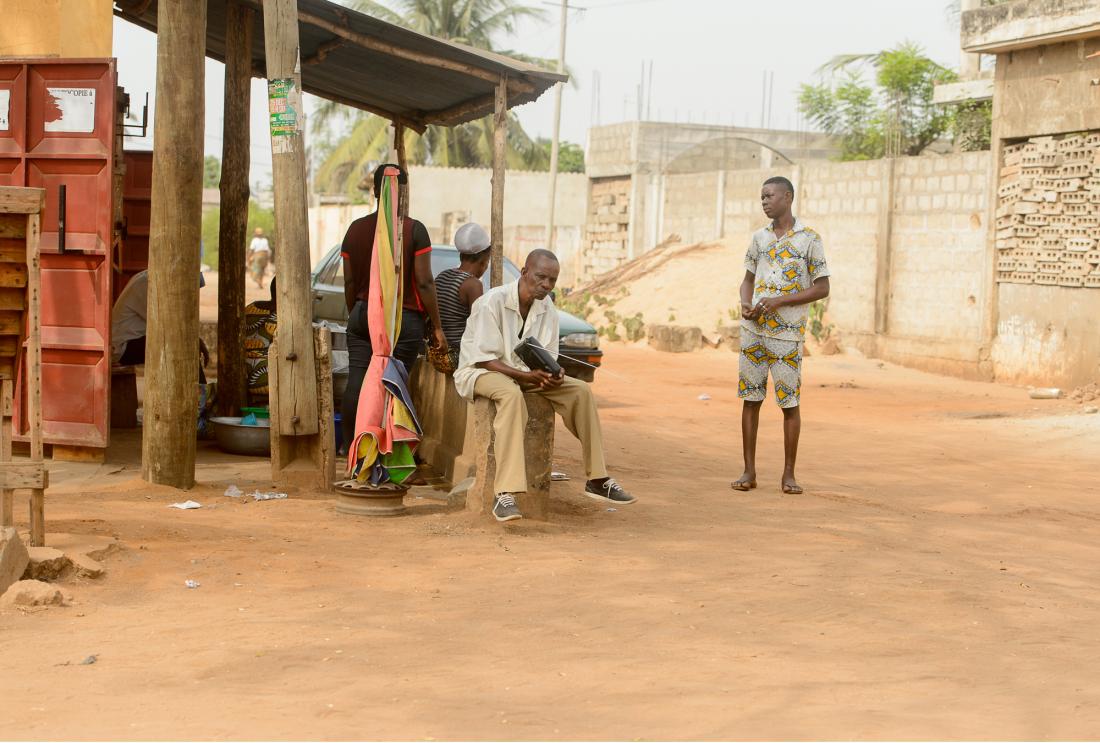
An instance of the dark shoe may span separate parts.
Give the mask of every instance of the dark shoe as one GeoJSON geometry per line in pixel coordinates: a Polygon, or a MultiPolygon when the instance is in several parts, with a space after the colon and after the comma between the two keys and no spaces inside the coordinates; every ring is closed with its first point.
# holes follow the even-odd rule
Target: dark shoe
{"type": "Polygon", "coordinates": [[[623,505],[630,504],[636,501],[636,498],[628,493],[612,478],[608,478],[601,482],[590,480],[586,483],[585,494],[595,499],[607,501],[617,504],[623,505]]]}
{"type": "Polygon", "coordinates": [[[492,512],[494,518],[498,521],[503,522],[522,518],[522,515],[517,506],[514,498],[511,494],[505,493],[496,496],[492,512]]]}

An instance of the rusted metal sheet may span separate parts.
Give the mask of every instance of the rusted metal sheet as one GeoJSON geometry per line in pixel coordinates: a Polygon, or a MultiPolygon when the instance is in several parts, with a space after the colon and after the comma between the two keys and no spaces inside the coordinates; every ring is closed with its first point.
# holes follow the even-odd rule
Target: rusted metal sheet
{"type": "MultiPolygon", "coordinates": [[[[43,436],[45,443],[98,448],[106,448],[109,436],[110,316],[113,301],[110,257],[113,238],[113,186],[116,125],[117,121],[115,60],[0,60],[0,184],[40,187],[47,192],[41,239],[41,317],[43,436]],[[8,104],[5,118],[4,98],[8,104]]],[[[21,434],[28,429],[22,388],[16,394],[16,416],[21,434]]]]}
{"type": "Polygon", "coordinates": [[[122,232],[114,262],[114,295],[116,299],[133,275],[148,268],[148,261],[153,152],[128,150],[124,152],[125,173],[122,186],[122,232]]]}

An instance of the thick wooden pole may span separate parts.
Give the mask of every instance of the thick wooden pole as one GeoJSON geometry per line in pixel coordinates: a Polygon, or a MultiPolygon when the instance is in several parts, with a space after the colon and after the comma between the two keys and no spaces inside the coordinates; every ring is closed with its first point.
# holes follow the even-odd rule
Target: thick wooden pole
{"type": "MultiPolygon", "coordinates": [[[[553,251],[555,245],[554,234],[556,197],[556,182],[558,171],[560,139],[560,125],[563,83],[559,82],[555,86],[555,101],[553,135],[551,149],[549,179],[548,212],[546,235],[546,249],[553,251]]],[[[563,72],[566,43],[566,33],[569,8],[568,4],[569,0],[561,0],[559,44],[559,52],[556,69],[559,73],[563,72]]]]}
{"type": "Polygon", "coordinates": [[[150,482],[184,488],[193,487],[196,442],[199,320],[198,316],[201,222],[201,196],[203,169],[204,67],[207,0],[159,0],[157,74],[148,281],[148,317],[146,359],[146,390],[142,464],[143,478],[150,482]]]}
{"type": "Polygon", "coordinates": [[[399,185],[399,216],[406,217],[409,212],[409,185],[407,181],[408,171],[407,158],[405,142],[405,126],[395,121],[393,126],[394,134],[394,146],[396,153],[397,163],[406,175],[406,182],[399,185]]]}
{"type": "Polygon", "coordinates": [[[252,31],[254,23],[254,9],[232,1],[227,5],[225,79],[222,164],[220,190],[220,207],[218,279],[218,410],[221,415],[235,416],[246,403],[247,369],[242,351],[244,342],[245,266],[249,193],[250,139],[250,100],[252,31]]]}
{"type": "Polygon", "coordinates": [[[502,76],[497,84],[493,120],[493,164],[491,206],[491,287],[500,286],[503,282],[504,189],[507,121],[507,78],[502,76]]]}
{"type": "Polygon", "coordinates": [[[319,413],[312,318],[305,150],[303,132],[305,123],[302,105],[298,18],[295,0],[265,0],[263,5],[275,206],[276,242],[274,252],[277,276],[278,328],[278,358],[269,358],[269,365],[278,364],[279,396],[271,401],[271,418],[282,436],[316,435],[319,430],[319,413]]]}

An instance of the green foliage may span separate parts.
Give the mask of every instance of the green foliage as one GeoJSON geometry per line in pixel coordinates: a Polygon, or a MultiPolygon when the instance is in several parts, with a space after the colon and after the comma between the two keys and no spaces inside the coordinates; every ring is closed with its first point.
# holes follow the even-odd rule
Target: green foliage
{"type": "Polygon", "coordinates": [[[612,341],[617,341],[622,339],[618,332],[617,324],[612,324],[607,326],[602,327],[598,330],[598,334],[603,336],[612,341]]]}
{"type": "Polygon", "coordinates": [[[963,151],[976,151],[989,150],[991,145],[992,109],[992,101],[986,100],[961,103],[953,107],[951,112],[953,117],[954,123],[953,129],[957,146],[963,151]]]}
{"type": "Polygon", "coordinates": [[[731,322],[735,322],[735,323],[741,319],[741,314],[739,305],[726,310],[731,322]]]}
{"type": "MultiPolygon", "coordinates": [[[[521,4],[515,0],[392,0],[384,4],[370,0],[357,0],[348,5],[389,22],[432,36],[502,53],[553,69],[557,61],[529,57],[498,47],[494,40],[503,35],[512,35],[524,20],[545,20],[546,12],[540,8],[521,4]]],[[[389,123],[381,117],[354,110],[330,101],[323,101],[313,113],[313,132],[318,141],[325,142],[328,128],[339,121],[350,127],[348,135],[338,142],[328,144],[320,154],[322,160],[315,179],[314,191],[346,194],[357,200],[364,198],[360,186],[372,173],[373,167],[385,160],[389,149],[389,123]]],[[[452,127],[430,125],[422,136],[407,130],[405,137],[406,156],[410,164],[450,167],[490,167],[492,160],[492,118],[487,117],[452,127]]],[[[509,169],[549,170],[549,151],[528,136],[513,113],[507,117],[506,165],[509,169]]],[[[574,166],[572,151],[568,162],[574,166]]]]}
{"type": "Polygon", "coordinates": [[[204,158],[203,188],[215,188],[219,186],[221,175],[221,164],[219,158],[209,155],[204,158]]]}
{"type": "Polygon", "coordinates": [[[819,343],[826,341],[831,335],[834,325],[830,324],[826,325],[824,320],[828,305],[828,299],[822,299],[810,304],[809,309],[809,328],[812,335],[819,343]]]}
{"type": "Polygon", "coordinates": [[[556,303],[559,308],[565,312],[586,320],[591,311],[590,303],[591,297],[587,292],[572,292],[559,298],[556,303]]]}
{"type": "MultiPolygon", "coordinates": [[[[203,243],[203,262],[216,270],[218,266],[219,251],[220,208],[216,207],[203,213],[201,225],[201,232],[203,243]]],[[[273,210],[263,208],[255,200],[249,200],[248,221],[245,238],[246,244],[250,239],[255,228],[259,227],[263,229],[271,244],[273,251],[278,250],[278,245],[274,230],[275,224],[273,210]]]]}
{"type": "Polygon", "coordinates": [[[955,121],[954,111],[932,103],[934,85],[955,81],[957,74],[928,58],[916,44],[906,42],[893,49],[870,55],[847,55],[836,58],[821,68],[831,78],[816,84],[802,84],[799,95],[799,105],[803,114],[824,131],[842,137],[842,160],[872,159],[886,156],[917,155],[942,136],[951,131],[955,121]],[[865,83],[859,71],[851,68],[860,63],[872,65],[875,73],[873,85],[865,83]]]}
{"type": "MultiPolygon", "coordinates": [[[[559,146],[558,172],[581,173],[585,172],[584,152],[582,147],[574,143],[562,141],[559,146]]],[[[552,145],[552,141],[547,138],[539,138],[536,143],[544,150],[546,157],[546,167],[537,169],[548,171],[552,145]]]]}
{"type": "Polygon", "coordinates": [[[622,322],[625,334],[627,340],[632,342],[640,340],[645,337],[645,323],[642,313],[638,312],[634,317],[624,318],[622,322]]]}

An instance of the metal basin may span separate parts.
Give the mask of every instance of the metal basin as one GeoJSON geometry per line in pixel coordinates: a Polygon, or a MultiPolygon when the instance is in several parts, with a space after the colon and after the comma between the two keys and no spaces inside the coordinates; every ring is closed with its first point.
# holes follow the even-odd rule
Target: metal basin
{"type": "Polygon", "coordinates": [[[219,448],[228,453],[251,456],[270,456],[270,419],[258,419],[257,425],[241,425],[241,417],[213,417],[209,420],[214,423],[215,438],[219,448]]]}

